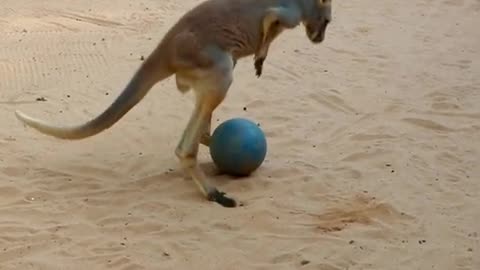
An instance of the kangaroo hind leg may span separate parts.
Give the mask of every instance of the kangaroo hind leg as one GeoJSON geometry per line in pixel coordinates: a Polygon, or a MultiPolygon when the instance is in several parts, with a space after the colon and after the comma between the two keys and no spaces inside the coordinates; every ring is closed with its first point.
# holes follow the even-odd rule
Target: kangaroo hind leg
{"type": "Polygon", "coordinates": [[[233,59],[227,54],[222,52],[221,57],[217,54],[215,58],[215,63],[209,69],[202,69],[195,72],[198,77],[194,82],[192,86],[195,94],[195,107],[180,140],[175,152],[183,168],[194,181],[202,193],[208,200],[216,202],[225,207],[236,207],[236,201],[226,196],[225,193],[220,191],[210,182],[198,163],[197,157],[200,143],[207,143],[209,136],[210,124],[213,112],[223,101],[233,80],[232,74],[233,66],[233,59]]]}

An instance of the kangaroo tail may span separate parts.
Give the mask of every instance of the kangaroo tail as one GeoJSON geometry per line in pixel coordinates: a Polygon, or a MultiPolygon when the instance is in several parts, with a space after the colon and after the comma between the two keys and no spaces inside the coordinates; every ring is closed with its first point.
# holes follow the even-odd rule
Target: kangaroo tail
{"type": "Polygon", "coordinates": [[[113,102],[108,108],[95,118],[83,124],[75,126],[54,126],[44,121],[27,115],[19,111],[15,111],[15,115],[20,121],[42,133],[56,138],[73,140],[80,139],[95,135],[112,126],[119,120],[131,109],[142,100],[149,91],[156,83],[169,77],[172,73],[167,66],[162,60],[155,57],[148,57],[136,72],[121,94],[113,102]]]}

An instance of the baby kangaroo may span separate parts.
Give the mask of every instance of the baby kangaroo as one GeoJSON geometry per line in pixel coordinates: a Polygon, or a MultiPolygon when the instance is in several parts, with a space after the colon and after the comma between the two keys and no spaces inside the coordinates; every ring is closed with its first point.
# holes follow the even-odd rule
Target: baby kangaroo
{"type": "Polygon", "coordinates": [[[261,76],[263,64],[267,56],[270,44],[284,29],[291,29],[303,23],[308,39],[314,43],[321,43],[324,39],[326,28],[331,19],[331,0],[207,0],[192,9],[182,16],[165,35],[159,44],[140,66],[122,92],[105,111],[96,117],[81,125],[60,127],[32,117],[19,111],[15,112],[18,119],[27,125],[41,132],[58,138],[72,140],[85,138],[99,133],[109,128],[140,102],[155,84],[173,75],[175,76],[177,89],[184,94],[192,88],[195,95],[195,106],[175,152],[183,168],[194,181],[207,200],[216,202],[225,207],[235,207],[237,203],[211,184],[197,162],[197,155],[200,143],[209,146],[211,118],[214,111],[224,99],[233,81],[233,70],[238,59],[254,55],[254,65],[257,76],[261,76]]]}

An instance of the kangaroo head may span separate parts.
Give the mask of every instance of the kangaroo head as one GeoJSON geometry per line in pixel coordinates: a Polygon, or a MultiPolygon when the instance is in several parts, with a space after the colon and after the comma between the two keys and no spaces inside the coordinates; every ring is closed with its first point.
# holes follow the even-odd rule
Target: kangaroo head
{"type": "Polygon", "coordinates": [[[326,29],[331,20],[331,0],[305,0],[306,3],[304,13],[303,23],[305,27],[306,33],[311,42],[315,43],[319,43],[324,40],[325,36],[326,29]]]}

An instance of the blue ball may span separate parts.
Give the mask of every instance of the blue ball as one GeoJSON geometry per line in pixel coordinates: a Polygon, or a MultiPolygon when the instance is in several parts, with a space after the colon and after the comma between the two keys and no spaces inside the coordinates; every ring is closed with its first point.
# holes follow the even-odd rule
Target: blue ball
{"type": "Polygon", "coordinates": [[[267,144],[265,136],[262,130],[253,122],[247,119],[241,118],[233,118],[222,123],[216,128],[211,137],[209,149],[211,157],[215,164],[222,172],[236,176],[246,176],[250,174],[260,166],[263,162],[267,152],[267,144]]]}

